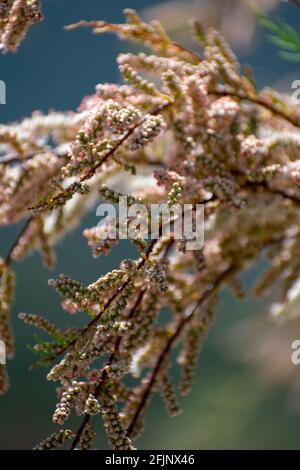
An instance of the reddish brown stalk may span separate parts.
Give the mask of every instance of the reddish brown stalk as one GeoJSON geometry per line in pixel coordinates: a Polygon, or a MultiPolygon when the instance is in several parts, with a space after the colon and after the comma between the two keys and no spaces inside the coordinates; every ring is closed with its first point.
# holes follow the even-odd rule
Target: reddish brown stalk
{"type": "MultiPolygon", "coordinates": [[[[101,375],[94,393],[94,398],[98,398],[107,377],[107,371],[110,366],[113,362],[115,357],[119,350],[120,344],[122,340],[122,336],[119,336],[116,341],[114,350],[110,356],[106,364],[102,370],[101,375]]],[[[84,418],[79,429],[78,430],[74,439],[71,446],[70,450],[74,450],[79,442],[82,434],[84,430],[90,419],[90,415],[85,414],[84,418]]],[[[137,309],[141,302],[146,291],[146,289],[142,289],[139,294],[134,305],[130,311],[127,319],[131,319],[134,315],[137,309]]]]}
{"type": "Polygon", "coordinates": [[[281,196],[285,199],[287,199],[298,205],[300,204],[300,197],[299,197],[295,195],[289,194],[286,192],[282,190],[274,188],[269,187],[267,184],[261,183],[254,183],[253,186],[250,182],[251,187],[256,185],[259,187],[263,188],[269,192],[273,194],[276,194],[281,196]]]}
{"type": "Polygon", "coordinates": [[[36,153],[27,155],[24,157],[22,157],[16,153],[12,153],[0,157],[0,164],[5,164],[21,162],[28,159],[33,158],[36,153]]]}
{"type": "MultiPolygon", "coordinates": [[[[94,397],[98,398],[106,379],[107,375],[107,370],[114,360],[115,356],[118,352],[122,338],[123,337],[119,336],[116,341],[115,347],[113,352],[110,356],[105,366],[102,370],[101,376],[99,380],[98,384],[95,390],[94,397]]],[[[77,432],[75,437],[72,443],[70,450],[75,450],[78,443],[84,430],[90,419],[90,415],[85,415],[81,425],[77,432]]],[[[128,315],[127,319],[132,319],[134,316],[137,309],[141,303],[143,298],[146,291],[146,287],[140,290],[140,291],[135,302],[128,315]]],[[[174,243],[174,238],[172,237],[167,245],[163,258],[167,257],[168,254],[174,243]]]]}
{"type": "MultiPolygon", "coordinates": [[[[111,150],[103,157],[101,161],[96,164],[95,166],[90,168],[90,170],[80,177],[79,182],[80,184],[92,178],[98,169],[119,149],[122,145],[133,133],[136,129],[144,123],[146,117],[144,116],[143,118],[125,132],[123,136],[111,150]]],[[[67,187],[66,190],[60,193],[53,198],[36,206],[29,208],[31,210],[39,210],[47,207],[48,203],[50,202],[52,203],[59,200],[63,196],[71,190],[67,187]]],[[[168,107],[172,102],[166,102],[166,103],[156,107],[150,114],[155,115],[159,113],[168,107]]]]}
{"type": "Polygon", "coordinates": [[[264,108],[271,112],[272,114],[282,118],[294,126],[300,128],[300,117],[298,118],[294,117],[294,116],[287,113],[282,110],[280,110],[266,99],[264,97],[257,95],[248,95],[241,93],[233,91],[225,90],[214,90],[209,94],[217,96],[230,96],[239,100],[248,101],[264,108]]]}
{"type": "Polygon", "coordinates": [[[10,265],[12,261],[12,257],[14,249],[15,249],[19,242],[21,238],[25,233],[27,229],[33,220],[35,218],[32,216],[28,218],[25,224],[18,235],[16,239],[10,248],[6,256],[5,261],[5,263],[8,267],[10,265]]]}
{"type": "MultiPolygon", "coordinates": [[[[47,362],[54,361],[58,357],[65,352],[70,348],[75,345],[80,338],[88,331],[88,329],[98,323],[102,316],[119,294],[127,287],[131,280],[131,277],[128,277],[124,282],[114,293],[107,301],[97,316],[92,319],[88,324],[70,344],[60,350],[53,356],[44,359],[47,362]]],[[[152,252],[154,247],[159,240],[152,240],[144,257],[140,261],[137,266],[137,270],[141,269],[149,258],[152,252]]]]}
{"type": "MultiPolygon", "coordinates": [[[[296,195],[288,194],[288,192],[278,188],[273,188],[269,186],[267,181],[262,181],[258,182],[249,180],[247,178],[246,182],[241,184],[241,189],[246,188],[248,189],[253,188],[254,191],[262,189],[272,194],[276,194],[281,196],[285,199],[287,199],[298,205],[300,204],[300,197],[296,195]]],[[[243,177],[248,178],[246,177],[248,176],[241,172],[237,171],[233,171],[232,174],[235,176],[243,178],[243,177]]]]}
{"type": "Polygon", "coordinates": [[[157,378],[164,363],[167,355],[186,325],[194,316],[197,312],[199,308],[203,303],[210,295],[214,293],[227,276],[234,271],[234,266],[224,271],[215,282],[214,284],[210,285],[207,289],[202,295],[190,313],[187,314],[182,318],[172,336],[170,337],[162,351],[151,374],[149,382],[145,390],[141,400],[127,430],[127,436],[130,437],[141,414],[142,413],[154,386],[157,378]]]}
{"type": "Polygon", "coordinates": [[[300,0],[290,0],[291,4],[292,3],[299,8],[300,8],[300,0]]]}
{"type": "MultiPolygon", "coordinates": [[[[214,90],[211,94],[213,95],[226,96],[231,96],[241,100],[249,101],[253,103],[263,107],[271,112],[275,115],[281,117],[296,127],[300,128],[300,119],[295,118],[287,113],[283,111],[278,109],[265,99],[263,97],[256,95],[247,95],[232,91],[231,92],[227,90],[225,91],[214,90]]],[[[65,27],[65,29],[69,31],[82,27],[103,28],[108,27],[110,31],[118,33],[120,29],[118,25],[112,24],[102,21],[79,21],[78,23],[72,24],[65,27]]],[[[179,50],[184,52],[190,55],[197,64],[201,62],[201,57],[196,53],[187,48],[186,48],[175,42],[173,42],[172,45],[179,50]]],[[[292,0],[299,8],[300,5],[300,0],[292,0]]]]}

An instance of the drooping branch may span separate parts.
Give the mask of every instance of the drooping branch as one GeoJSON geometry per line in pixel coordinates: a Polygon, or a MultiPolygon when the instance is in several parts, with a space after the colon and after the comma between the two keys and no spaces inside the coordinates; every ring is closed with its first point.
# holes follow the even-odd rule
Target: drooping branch
{"type": "MultiPolygon", "coordinates": [[[[81,20],[79,22],[65,26],[65,31],[72,31],[79,28],[83,27],[87,27],[98,30],[104,29],[103,30],[107,29],[112,32],[118,33],[122,30],[119,25],[110,23],[103,21],[87,21],[81,20]]],[[[197,64],[201,61],[201,57],[195,52],[187,48],[176,42],[172,42],[172,47],[179,52],[183,52],[189,56],[192,62],[197,64]]],[[[161,40],[161,37],[152,32],[151,34],[147,33],[152,44],[156,42],[159,44],[161,40]]]]}
{"type": "Polygon", "coordinates": [[[300,0],[290,0],[291,2],[299,8],[300,8],[300,0]]]}
{"type": "Polygon", "coordinates": [[[21,238],[25,233],[30,225],[33,221],[34,220],[34,216],[32,216],[28,218],[20,232],[14,242],[11,246],[5,258],[5,263],[8,267],[10,265],[12,261],[12,257],[14,250],[17,246],[21,238]]]}
{"type": "Polygon", "coordinates": [[[211,90],[211,94],[217,96],[230,96],[238,100],[243,101],[247,101],[256,105],[260,106],[265,109],[271,112],[273,115],[281,118],[298,128],[300,128],[300,116],[296,117],[290,114],[290,113],[278,108],[272,103],[262,96],[258,95],[250,94],[246,94],[242,92],[232,91],[228,89],[224,90],[220,89],[216,89],[212,91],[211,90]]]}
{"type": "Polygon", "coordinates": [[[201,296],[190,312],[186,312],[182,319],[179,322],[174,332],[167,341],[165,346],[160,354],[151,374],[149,381],[134,415],[127,430],[128,437],[130,437],[135,426],[138,421],[141,414],[142,413],[158,377],[162,367],[168,354],[185,327],[199,311],[199,307],[214,293],[215,293],[227,276],[235,271],[233,266],[222,273],[208,288],[201,296]]]}
{"type": "MultiPolygon", "coordinates": [[[[101,371],[101,375],[97,385],[93,396],[97,399],[99,396],[105,383],[107,376],[107,371],[112,364],[115,358],[119,351],[120,346],[122,341],[122,336],[118,336],[116,340],[114,350],[109,357],[107,362],[101,371]]],[[[127,320],[133,320],[136,312],[140,305],[147,290],[146,288],[141,288],[133,305],[127,315],[127,320]]],[[[90,419],[90,415],[86,414],[80,426],[72,443],[70,450],[75,450],[86,427],[90,419]]],[[[174,239],[175,238],[171,237],[167,244],[165,251],[161,259],[167,258],[168,254],[174,243],[174,239]]],[[[151,251],[154,249],[154,243],[153,245],[151,251]]]]}
{"type": "MultiPolygon", "coordinates": [[[[40,202],[33,209],[53,213],[34,216],[46,222],[45,244],[56,238],[56,230],[74,218],[78,221],[88,198],[82,197],[88,190],[92,198],[100,196],[116,205],[124,194],[132,204],[142,201],[148,211],[151,204],[163,204],[170,209],[176,204],[182,209],[186,203],[192,208],[192,227],[196,222],[196,202],[205,204],[207,240],[204,248],[188,252],[188,238],[185,233],[170,257],[170,243],[161,257],[166,240],[139,243],[129,236],[141,256],[136,260],[123,260],[121,266],[87,286],[63,274],[50,283],[63,298],[62,307],[69,313],[88,313],[85,327],[60,331],[37,315],[23,314],[20,318],[46,332],[52,341],[39,343],[33,348],[41,357],[40,364],[47,364],[66,352],[60,363],[49,372],[48,380],[61,380],[62,393],[53,417],[54,422],[62,425],[71,416],[73,406],[83,418],[72,443],[72,450],[91,444],[93,431],[90,416],[102,410],[106,430],[113,448],[126,448],[127,437],[135,438],[150,397],[157,391],[165,398],[171,389],[167,371],[170,351],[178,340],[182,341],[180,364],[183,379],[179,390],[185,394],[197,359],[196,343],[201,341],[214,314],[214,299],[223,281],[230,282],[234,293],[240,298],[238,275],[250,264],[258,259],[262,250],[277,242],[283,262],[274,274],[286,273],[287,248],[290,262],[285,292],[299,275],[297,254],[299,227],[299,117],[296,107],[272,91],[257,93],[250,77],[243,76],[237,60],[223,38],[213,29],[198,31],[205,59],[173,42],[158,22],[144,23],[135,12],[127,11],[126,25],[114,25],[104,22],[81,24],[119,33],[123,38],[140,40],[152,48],[153,54],[123,54],[118,58],[125,85],[103,84],[97,87],[96,93],[82,101],[79,114],[37,116],[3,130],[1,143],[25,155],[24,163],[13,155],[5,155],[0,162],[2,216],[4,221],[21,220],[38,195],[40,202]],[[58,150],[67,152],[66,161],[62,163],[57,154],[29,156],[37,141],[48,142],[50,137],[58,150]],[[170,306],[171,321],[156,328],[155,321],[161,318],[164,306],[170,306]],[[127,385],[127,375],[143,378],[145,369],[148,375],[135,388],[127,385]],[[144,165],[131,187],[131,177],[123,178],[123,170],[136,174],[137,165],[144,165]],[[264,137],[266,128],[275,131],[274,138],[264,137]],[[119,183],[122,178],[122,194],[113,187],[119,183]],[[118,402],[125,403],[121,416],[118,411],[118,402]],[[99,179],[108,184],[98,190],[99,179]],[[117,178],[109,181],[111,168],[117,178]],[[207,309],[207,315],[202,317],[201,307],[207,309]],[[51,180],[51,192],[44,191],[51,180]],[[147,79],[152,74],[156,77],[153,83],[147,79]],[[192,336],[199,330],[202,337],[192,336]]],[[[109,253],[119,239],[102,238],[114,224],[108,217],[104,225],[87,228],[84,234],[95,257],[109,253]]],[[[11,299],[9,281],[1,287],[2,300],[11,299]]],[[[35,234],[31,246],[39,248],[39,239],[35,234]]],[[[166,408],[172,416],[172,396],[166,408]]],[[[7,258],[10,264],[17,240],[7,258]]],[[[169,215],[168,222],[176,222],[169,215]]]]}
{"type": "MultiPolygon", "coordinates": [[[[85,173],[81,176],[78,183],[80,184],[84,183],[92,178],[100,167],[111,157],[115,154],[115,153],[127,140],[134,132],[137,128],[141,126],[145,121],[146,117],[144,116],[142,119],[129,128],[119,140],[115,143],[111,149],[98,163],[93,166],[85,173]]],[[[56,204],[59,205],[59,201],[67,195],[71,195],[74,191],[74,183],[68,187],[62,192],[47,201],[30,208],[28,209],[36,211],[47,210],[47,207],[50,203],[50,207],[56,207],[56,204]]],[[[149,113],[154,116],[158,114],[166,109],[171,105],[171,100],[158,106],[149,113]]]]}

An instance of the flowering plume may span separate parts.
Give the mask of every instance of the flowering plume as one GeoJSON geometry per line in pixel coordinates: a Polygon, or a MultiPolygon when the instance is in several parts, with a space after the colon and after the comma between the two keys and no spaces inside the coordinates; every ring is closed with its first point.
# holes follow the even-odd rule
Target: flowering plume
{"type": "Polygon", "coordinates": [[[20,44],[26,35],[30,26],[35,23],[42,20],[41,4],[40,0],[0,0],[0,52],[6,53],[9,52],[16,52],[20,44]]]}
{"type": "MultiPolygon", "coordinates": [[[[149,241],[129,236],[138,251],[138,260],[123,260],[119,268],[86,285],[63,274],[48,282],[62,298],[62,307],[69,313],[84,312],[87,316],[86,327],[61,330],[39,316],[21,313],[19,318],[47,333],[51,340],[32,347],[39,356],[39,364],[52,367],[47,376],[49,381],[59,381],[58,402],[53,415],[54,424],[64,425],[74,410],[82,421],[78,431],[61,430],[38,445],[38,449],[52,448],[72,439],[71,449],[87,449],[93,445],[94,432],[91,422],[94,415],[101,414],[111,447],[118,450],[134,449],[133,442],[143,428],[146,409],[155,393],[161,394],[168,413],[175,417],[180,411],[170,372],[171,360],[169,354],[175,345],[181,345],[178,361],[181,372],[179,390],[182,395],[188,394],[193,383],[198,354],[214,318],[219,291],[225,282],[240,299],[244,294],[237,276],[266,251],[277,256],[271,258],[271,270],[256,290],[263,293],[277,278],[284,277],[281,306],[287,306],[290,299],[289,292],[299,276],[300,266],[297,255],[299,231],[299,178],[300,114],[288,99],[269,89],[258,92],[250,76],[243,74],[236,58],[224,39],[213,29],[206,30],[198,23],[194,23],[194,35],[200,43],[199,52],[191,51],[172,41],[158,21],[144,23],[133,10],[126,10],[127,23],[114,25],[103,21],[84,22],[68,27],[89,26],[97,33],[108,31],[117,33],[121,38],[138,41],[150,48],[151,54],[121,54],[118,61],[125,84],[100,84],[93,95],[85,98],[76,113],[37,113],[22,122],[0,127],[0,220],[2,224],[15,223],[27,217],[23,230],[2,263],[0,298],[5,314],[1,316],[1,331],[7,331],[8,308],[12,300],[12,260],[20,261],[31,250],[39,250],[46,265],[52,266],[54,245],[75,226],[97,196],[117,204],[123,194],[116,187],[121,179],[130,205],[138,201],[147,206],[151,203],[203,205],[205,214],[205,246],[201,249],[189,252],[186,239],[177,240],[171,232],[149,241]],[[163,307],[169,307],[171,318],[168,322],[158,323],[163,307]],[[129,388],[126,378],[132,376],[129,388]]],[[[94,256],[106,254],[116,245],[117,239],[103,239],[102,234],[110,228],[108,219],[105,226],[87,228],[84,232],[94,256]]],[[[281,307],[280,315],[289,310],[281,307]]]]}

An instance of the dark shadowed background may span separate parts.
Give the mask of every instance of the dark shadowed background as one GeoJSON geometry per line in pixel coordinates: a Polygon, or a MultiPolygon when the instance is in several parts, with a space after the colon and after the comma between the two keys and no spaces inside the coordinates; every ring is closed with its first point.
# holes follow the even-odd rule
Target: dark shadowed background
{"type": "MultiPolygon", "coordinates": [[[[251,342],[243,340],[242,330],[233,329],[233,325],[254,319],[261,327],[253,328],[254,340],[260,339],[262,345],[269,329],[266,319],[268,302],[259,303],[252,300],[239,304],[228,293],[224,291],[217,320],[207,340],[200,359],[197,380],[190,396],[180,399],[184,413],[178,418],[168,418],[158,397],[147,414],[145,433],[137,442],[139,448],[168,449],[271,448],[299,448],[300,395],[295,399],[300,367],[290,377],[268,373],[279,360],[275,353],[257,360],[264,361],[263,367],[256,362],[239,360],[245,356],[250,356],[251,342]],[[233,351],[230,346],[236,338],[241,348],[233,351]]],[[[63,31],[63,26],[81,19],[105,19],[113,22],[122,20],[122,9],[126,7],[137,8],[140,12],[143,8],[163,3],[149,0],[112,0],[108,2],[97,0],[42,0],[45,21],[34,26],[17,54],[0,56],[0,79],[7,83],[7,104],[0,107],[0,123],[21,119],[37,109],[44,111],[51,109],[63,110],[76,109],[83,96],[92,93],[96,83],[119,80],[115,59],[118,52],[128,46],[110,35],[96,36],[86,29],[68,33],[63,31]]],[[[79,229],[58,246],[58,263],[54,272],[50,274],[43,268],[39,257],[35,255],[17,267],[17,299],[14,306],[13,317],[17,346],[15,359],[8,364],[11,381],[9,393],[0,399],[0,449],[30,449],[33,445],[57,428],[50,420],[56,403],[55,384],[46,382],[46,369],[29,372],[28,367],[35,358],[25,345],[32,343],[33,330],[17,319],[17,314],[22,311],[45,315],[60,325],[73,320],[59,307],[60,300],[52,288],[47,285],[47,279],[63,272],[86,283],[91,282],[108,270],[116,266],[121,258],[130,256],[130,247],[124,243],[110,257],[93,260],[79,229]]],[[[259,85],[279,83],[287,89],[294,78],[300,78],[299,64],[283,62],[278,56],[276,49],[267,42],[265,33],[258,29],[251,47],[238,51],[239,59],[252,65],[259,85]]],[[[300,337],[300,322],[294,324],[292,336],[286,335],[280,358],[284,367],[290,365],[291,341],[300,337]]],[[[13,227],[0,230],[0,255],[5,255],[19,228],[13,227]]],[[[286,5],[276,12],[290,21],[296,26],[300,26],[300,11],[286,5]]],[[[244,276],[244,285],[251,285],[261,267],[257,267],[244,276]]],[[[97,218],[92,212],[82,223],[82,227],[92,226],[97,218]]],[[[106,439],[100,430],[97,440],[97,448],[106,448],[106,439]]],[[[103,426],[99,419],[99,430],[103,426]]]]}

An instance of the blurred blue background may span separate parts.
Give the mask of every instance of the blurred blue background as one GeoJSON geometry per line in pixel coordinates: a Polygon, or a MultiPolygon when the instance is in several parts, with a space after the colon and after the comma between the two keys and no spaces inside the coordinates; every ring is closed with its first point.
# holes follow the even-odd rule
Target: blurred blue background
{"type": "MultiPolygon", "coordinates": [[[[300,448],[298,432],[300,419],[299,408],[292,392],[297,387],[300,368],[287,376],[280,372],[267,374],[274,366],[274,361],[281,360],[283,369],[290,364],[290,341],[300,335],[300,325],[293,326],[292,336],[286,333],[279,360],[276,354],[252,361],[240,361],[241,350],[231,351],[230,345],[237,335],[244,349],[250,348],[248,339],[232,328],[241,321],[258,322],[250,327],[263,340],[269,337],[269,325],[264,319],[267,313],[267,302],[259,303],[252,300],[239,304],[225,291],[219,307],[217,320],[206,342],[200,359],[197,380],[190,396],[180,399],[184,413],[179,417],[171,419],[166,415],[160,399],[156,398],[147,415],[145,432],[137,442],[138,448],[167,449],[223,449],[300,448]],[[260,360],[264,361],[264,368],[257,364],[260,360]]],[[[21,119],[37,109],[44,111],[76,109],[83,96],[92,93],[96,83],[119,80],[115,59],[118,52],[128,46],[110,35],[96,36],[86,29],[68,33],[62,30],[64,25],[83,19],[103,19],[116,22],[123,20],[122,9],[126,7],[141,10],[165,3],[151,0],[121,0],[106,2],[95,0],[42,0],[45,21],[34,26],[17,54],[0,56],[0,79],[7,83],[7,106],[0,106],[0,122],[4,123],[21,119]]],[[[31,449],[36,442],[50,434],[56,427],[50,421],[56,403],[55,385],[46,382],[46,369],[29,372],[28,367],[35,358],[25,347],[33,342],[32,329],[22,324],[16,316],[21,311],[45,315],[63,325],[71,319],[60,307],[60,299],[47,284],[47,279],[63,272],[85,282],[91,282],[101,274],[116,266],[121,258],[130,256],[128,244],[121,245],[111,257],[93,260],[79,229],[58,246],[58,263],[54,272],[50,275],[41,264],[40,258],[36,255],[16,267],[17,275],[17,298],[14,306],[13,317],[17,348],[15,359],[8,364],[11,382],[11,389],[0,401],[0,449],[31,449]]],[[[240,60],[252,66],[259,86],[278,83],[284,88],[295,78],[299,78],[299,65],[281,61],[275,48],[267,42],[265,33],[257,28],[249,45],[237,50],[240,60]]],[[[17,232],[18,226],[0,230],[0,255],[5,255],[17,232]]],[[[286,18],[296,26],[300,26],[300,12],[291,6],[286,5],[278,7],[275,13],[286,18]]],[[[257,267],[243,277],[246,287],[252,283],[261,267],[257,267]]],[[[82,222],[82,228],[95,224],[95,215],[91,214],[82,222]]],[[[100,431],[97,440],[97,448],[106,448],[106,439],[100,431]]],[[[210,0],[217,10],[222,1],[210,0]]],[[[176,7],[173,3],[170,13],[176,16],[176,7]]],[[[179,34],[186,37],[189,31],[185,30],[179,34]]],[[[199,13],[204,4],[199,0],[199,13]]],[[[189,3],[183,0],[178,5],[189,3]]],[[[99,430],[103,427],[99,419],[99,430]]]]}

